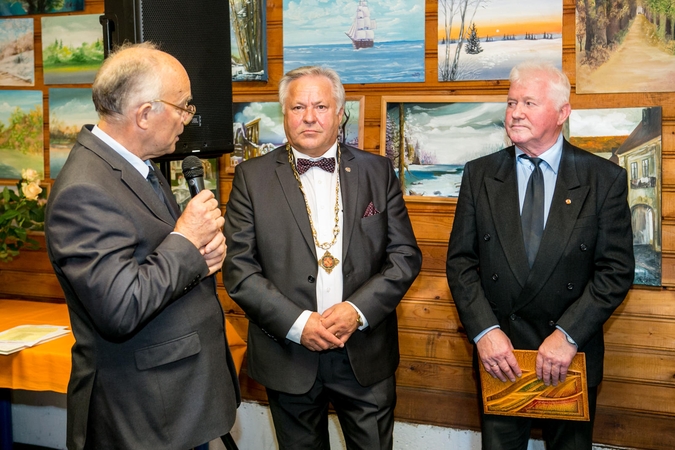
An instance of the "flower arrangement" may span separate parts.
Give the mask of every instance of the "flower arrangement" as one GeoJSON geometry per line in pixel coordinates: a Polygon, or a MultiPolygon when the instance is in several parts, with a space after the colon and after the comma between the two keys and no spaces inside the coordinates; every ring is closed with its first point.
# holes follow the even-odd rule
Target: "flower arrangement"
{"type": "Polygon", "coordinates": [[[21,174],[22,178],[17,184],[17,191],[6,187],[1,191],[0,202],[0,262],[8,262],[18,255],[21,248],[37,249],[40,245],[37,241],[28,237],[28,231],[42,231],[44,227],[44,207],[47,200],[39,197],[43,190],[39,185],[40,180],[38,172],[33,169],[24,169],[21,174]]]}

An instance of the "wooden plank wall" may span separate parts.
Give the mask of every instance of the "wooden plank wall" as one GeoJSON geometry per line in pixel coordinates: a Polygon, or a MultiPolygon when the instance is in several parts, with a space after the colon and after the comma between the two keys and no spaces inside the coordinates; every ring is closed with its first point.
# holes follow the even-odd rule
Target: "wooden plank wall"
{"type": "MultiPolygon", "coordinates": [[[[598,443],[648,449],[673,449],[675,445],[675,281],[675,93],[572,95],[572,108],[597,107],[663,106],[663,288],[634,287],[623,304],[605,326],[607,346],[605,379],[601,386],[594,439],[598,443]]],[[[471,349],[458,317],[444,275],[444,263],[454,210],[454,202],[407,201],[417,238],[424,255],[422,272],[398,308],[400,322],[401,362],[397,375],[399,399],[396,414],[400,420],[458,428],[479,429],[476,389],[471,363],[471,349]]],[[[393,95],[505,95],[508,89],[507,81],[438,83],[436,45],[437,0],[426,0],[426,83],[346,85],[348,95],[365,95],[365,150],[380,154],[381,97],[393,95]]],[[[15,297],[46,301],[62,301],[63,296],[43,250],[27,251],[11,264],[0,264],[0,297],[15,297]]],[[[267,100],[276,94],[277,84],[283,73],[282,24],[282,0],[267,0],[267,28],[269,81],[235,83],[233,89],[237,98],[246,101],[267,100]]],[[[575,87],[574,29],[574,0],[564,0],[563,67],[575,87]]],[[[36,17],[36,89],[43,89],[45,97],[45,148],[48,153],[48,89],[42,84],[40,22],[36,17]]],[[[220,295],[231,322],[242,336],[246,336],[247,322],[242,312],[227,296],[221,284],[220,295]]],[[[244,369],[241,379],[244,397],[251,400],[265,401],[264,389],[248,377],[244,369]]],[[[231,188],[232,175],[224,156],[221,160],[221,199],[224,206],[231,188]]],[[[103,12],[103,0],[87,0],[86,14],[103,12]]],[[[45,156],[45,171],[48,175],[49,163],[45,156]]]]}

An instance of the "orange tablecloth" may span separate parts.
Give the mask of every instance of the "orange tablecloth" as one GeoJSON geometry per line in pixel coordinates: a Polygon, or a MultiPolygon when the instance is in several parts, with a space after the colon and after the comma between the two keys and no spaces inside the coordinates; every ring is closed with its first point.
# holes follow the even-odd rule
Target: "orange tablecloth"
{"type": "MultiPolygon", "coordinates": [[[[71,348],[74,343],[74,337],[71,333],[54,340],[25,349],[10,355],[0,355],[0,388],[20,389],[38,391],[52,391],[60,393],[66,393],[71,367],[71,348]]],[[[8,300],[0,300],[0,331],[24,324],[45,324],[70,326],[69,318],[66,305],[30,301],[8,300]]],[[[246,344],[236,332],[229,322],[226,328],[228,339],[237,370],[239,371],[245,354],[246,344]]]]}

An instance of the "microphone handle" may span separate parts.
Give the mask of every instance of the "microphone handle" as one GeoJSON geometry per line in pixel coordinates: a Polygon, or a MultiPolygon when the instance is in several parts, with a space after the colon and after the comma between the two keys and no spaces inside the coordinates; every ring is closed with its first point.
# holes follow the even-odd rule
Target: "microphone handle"
{"type": "Polygon", "coordinates": [[[190,193],[193,198],[200,192],[205,189],[204,185],[204,181],[203,177],[199,176],[199,177],[190,178],[186,178],[187,184],[188,184],[190,193]]]}

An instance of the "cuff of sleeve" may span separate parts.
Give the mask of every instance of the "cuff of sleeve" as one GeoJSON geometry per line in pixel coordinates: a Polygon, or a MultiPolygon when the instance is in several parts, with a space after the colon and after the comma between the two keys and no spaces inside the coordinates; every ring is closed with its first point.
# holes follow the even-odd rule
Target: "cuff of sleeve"
{"type": "Polygon", "coordinates": [[[577,347],[578,347],[578,345],[574,340],[564,329],[557,325],[556,324],[556,328],[561,331],[565,335],[568,342],[573,345],[577,347]]]}
{"type": "Polygon", "coordinates": [[[286,339],[301,345],[301,340],[302,332],[312,312],[308,310],[304,310],[301,314],[296,320],[286,336],[286,339]]]}
{"type": "Polygon", "coordinates": [[[361,320],[362,326],[361,324],[357,329],[361,331],[367,328],[369,325],[367,320],[359,308],[350,301],[345,301],[348,303],[355,309],[361,320]]]}
{"type": "Polygon", "coordinates": [[[495,325],[493,326],[488,328],[484,330],[480,333],[474,338],[474,343],[476,343],[486,334],[490,331],[494,329],[500,328],[499,325],[495,325]]]}

